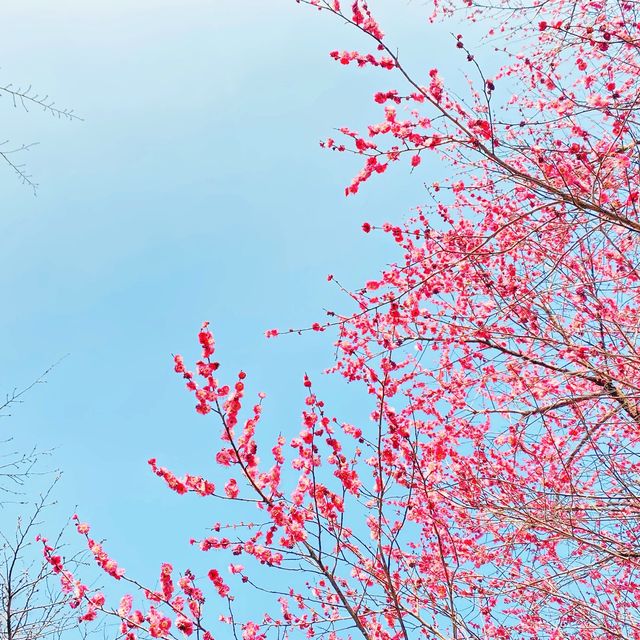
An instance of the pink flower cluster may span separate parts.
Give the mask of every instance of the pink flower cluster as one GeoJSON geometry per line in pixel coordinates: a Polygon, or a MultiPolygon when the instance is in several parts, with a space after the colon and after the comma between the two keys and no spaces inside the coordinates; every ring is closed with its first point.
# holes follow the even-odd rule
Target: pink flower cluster
{"type": "Polygon", "coordinates": [[[177,477],[170,471],[164,467],[158,467],[156,458],[152,458],[147,461],[155,474],[159,477],[163,478],[169,487],[178,494],[184,494],[190,491],[197,493],[202,496],[214,495],[215,491],[215,485],[199,476],[195,476],[187,474],[181,479],[177,477]]]}

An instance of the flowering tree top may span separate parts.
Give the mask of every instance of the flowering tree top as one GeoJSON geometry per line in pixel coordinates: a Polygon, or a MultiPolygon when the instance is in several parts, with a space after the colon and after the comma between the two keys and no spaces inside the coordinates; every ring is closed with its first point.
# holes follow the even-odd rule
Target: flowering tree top
{"type": "Polygon", "coordinates": [[[306,400],[299,429],[274,437],[259,434],[263,394],[247,406],[244,371],[226,382],[220,381],[213,337],[206,322],[198,335],[203,357],[191,368],[177,355],[174,367],[196,399],[196,411],[218,423],[220,441],[210,479],[177,475],[150,459],[151,468],[173,491],[233,502],[226,521],[213,523],[211,535],[192,542],[213,553],[207,585],[185,570],[175,589],[172,565],[163,564],[158,588],[146,588],[129,578],[79,523],[100,568],[132,587],[140,603],[127,593],[116,610],[65,570],[63,560],[47,545],[44,552],[87,621],[102,611],[117,616],[124,638],[181,636],[263,638],[472,639],[640,638],[639,452],[640,408],[639,308],[638,121],[640,17],[636,3],[620,1],[496,1],[491,7],[470,1],[435,2],[432,20],[463,16],[484,23],[503,65],[489,77],[479,54],[458,34],[450,46],[468,66],[469,94],[459,97],[436,68],[415,74],[406,68],[365,2],[302,1],[368,35],[371,47],[365,51],[335,50],[329,55],[340,64],[379,67],[382,81],[396,83],[373,94],[381,116],[362,133],[345,126],[322,146],[362,157],[363,168],[345,189],[348,196],[396,162],[427,178],[432,159],[450,166],[450,177],[428,187],[429,200],[408,222],[363,223],[363,232],[386,232],[398,249],[398,259],[348,295],[356,310],[333,314],[309,328],[335,332],[338,356],[332,371],[363,386],[372,414],[368,424],[351,425],[334,418],[305,375],[306,400]],[[247,619],[237,618],[237,601],[256,589],[264,606],[247,619]],[[253,521],[235,516],[253,509],[253,521]]]}

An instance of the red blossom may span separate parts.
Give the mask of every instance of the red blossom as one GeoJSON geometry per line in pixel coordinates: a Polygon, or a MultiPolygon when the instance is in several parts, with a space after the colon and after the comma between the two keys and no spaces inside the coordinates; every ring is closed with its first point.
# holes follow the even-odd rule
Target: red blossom
{"type": "MultiPolygon", "coordinates": [[[[329,640],[350,636],[384,640],[413,637],[499,638],[506,640],[637,638],[640,589],[637,583],[640,425],[638,347],[640,232],[637,97],[640,93],[638,23],[633,3],[557,0],[545,3],[438,0],[432,20],[464,14],[477,25],[486,17],[491,49],[472,48],[473,31],[455,41],[468,60],[468,90],[425,65],[412,76],[363,0],[347,3],[310,0],[306,3],[353,26],[371,47],[362,51],[336,50],[329,55],[340,64],[391,70],[399,88],[374,92],[376,118],[361,133],[343,126],[323,146],[355,154],[362,164],[344,192],[351,196],[395,162],[415,169],[431,153],[439,172],[429,178],[419,209],[381,225],[394,256],[372,254],[370,271],[327,324],[313,323],[305,329],[334,332],[335,354],[331,371],[362,392],[354,407],[366,417],[353,425],[334,418],[305,373],[299,422],[283,419],[262,427],[263,392],[252,402],[244,373],[218,382],[214,338],[206,322],[197,336],[203,354],[190,372],[179,355],[173,366],[196,399],[196,409],[217,432],[198,445],[210,447],[211,473],[225,494],[199,475],[179,478],[152,459],[148,463],[173,491],[227,500],[199,547],[228,566],[230,586],[214,568],[203,581],[187,570],[174,584],[172,565],[162,564],[159,587],[141,589],[148,611],[134,610],[130,595],[122,599],[116,613],[126,640],[138,632],[162,639],[177,631],[214,640],[204,626],[212,592],[225,600],[218,619],[245,640],[298,635],[329,640]],[[245,602],[246,619],[235,618],[233,599],[255,585],[259,596],[245,602]],[[271,567],[292,580],[270,583],[271,567]]],[[[93,620],[106,601],[65,570],[64,558],[42,539],[44,557],[82,621],[93,620]]],[[[117,580],[124,574],[76,518],[98,565],[117,580]]],[[[177,517],[161,513],[161,527],[177,517]]]]}

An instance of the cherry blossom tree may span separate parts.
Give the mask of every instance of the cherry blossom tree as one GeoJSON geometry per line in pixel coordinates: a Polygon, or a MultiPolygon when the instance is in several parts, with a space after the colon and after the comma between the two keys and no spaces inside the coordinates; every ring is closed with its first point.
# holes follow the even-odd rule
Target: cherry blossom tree
{"type": "Polygon", "coordinates": [[[206,322],[198,335],[203,357],[191,368],[177,355],[175,367],[197,399],[196,410],[219,425],[221,439],[210,478],[176,475],[151,458],[150,467],[173,490],[231,502],[227,520],[213,524],[211,535],[193,542],[211,555],[207,582],[163,564],[158,587],[145,587],[129,577],[92,537],[88,524],[77,523],[100,567],[130,588],[116,609],[72,574],[51,544],[43,551],[84,620],[94,619],[100,611],[117,616],[123,637],[269,638],[468,639],[640,638],[640,495],[638,305],[640,244],[638,126],[640,11],[636,2],[621,0],[496,0],[490,4],[465,0],[435,1],[430,21],[448,20],[456,31],[450,47],[468,67],[468,94],[456,95],[438,69],[415,73],[405,65],[364,1],[300,0],[320,13],[339,19],[368,37],[369,49],[330,52],[338,64],[379,67],[383,86],[374,96],[382,115],[362,133],[345,126],[322,146],[361,157],[364,166],[345,191],[352,196],[394,164],[405,165],[429,182],[429,166],[448,166],[448,179],[429,184],[427,199],[407,222],[363,223],[364,233],[383,232],[398,248],[398,260],[348,295],[354,309],[333,313],[308,329],[335,332],[338,356],[332,371],[361,385],[371,404],[371,421],[356,426],[337,419],[304,376],[308,393],[300,430],[273,438],[259,432],[263,398],[245,399],[245,373],[219,378],[213,337],[206,322]],[[465,20],[487,27],[484,47],[467,44],[465,20]],[[253,617],[238,618],[241,599],[252,598],[253,617]]]}

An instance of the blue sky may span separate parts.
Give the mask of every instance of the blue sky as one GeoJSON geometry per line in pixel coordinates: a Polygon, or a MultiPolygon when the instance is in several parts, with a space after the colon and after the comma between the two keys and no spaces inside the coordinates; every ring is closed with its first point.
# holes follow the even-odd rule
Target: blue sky
{"type": "MultiPolygon", "coordinates": [[[[423,199],[422,183],[433,179],[426,162],[413,177],[405,165],[368,185],[357,198],[344,199],[343,190],[360,163],[320,149],[317,143],[339,126],[363,127],[380,111],[370,98],[376,90],[394,88],[399,81],[387,72],[347,69],[329,59],[329,50],[358,48],[365,41],[350,29],[291,0],[114,0],[102,3],[73,0],[9,0],[2,5],[0,82],[32,86],[83,115],[84,122],[57,121],[36,110],[26,114],[1,97],[2,137],[16,144],[39,142],[24,158],[40,187],[36,198],[6,170],[0,170],[3,199],[0,221],[2,312],[0,390],[23,386],[63,355],[70,354],[0,425],[22,447],[56,448],[53,463],[65,472],[57,494],[60,515],[78,509],[116,558],[133,574],[154,577],[161,560],[189,563],[188,537],[200,535],[213,518],[201,502],[173,496],[146,467],[150,455],[179,473],[212,470],[206,442],[216,443],[218,426],[194,414],[193,402],[172,370],[171,353],[196,354],[196,332],[203,319],[211,320],[226,371],[247,370],[250,392],[267,391],[264,430],[291,432],[298,429],[304,371],[317,378],[332,359],[330,334],[264,340],[265,328],[303,326],[323,317],[323,308],[348,308],[348,302],[325,279],[330,272],[354,288],[395,257],[387,240],[360,232],[362,221],[400,220],[423,199]]],[[[421,74],[436,65],[457,74],[459,65],[447,30],[427,25],[423,3],[384,0],[370,3],[405,58],[421,74]]],[[[366,396],[325,375],[318,389],[339,418],[365,421],[369,410],[366,396]]]]}

